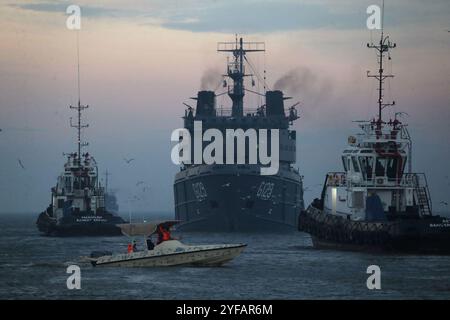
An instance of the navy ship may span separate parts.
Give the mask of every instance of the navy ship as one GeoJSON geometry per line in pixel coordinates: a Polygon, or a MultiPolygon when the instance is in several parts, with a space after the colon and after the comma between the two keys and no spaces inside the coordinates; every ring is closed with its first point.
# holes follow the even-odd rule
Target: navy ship
{"type": "Polygon", "coordinates": [[[370,121],[358,121],[362,132],[348,137],[348,146],[342,153],[343,172],[330,172],[326,176],[321,197],[314,200],[308,208],[300,214],[298,227],[300,231],[310,233],[314,247],[377,252],[450,254],[450,219],[432,214],[432,203],[425,174],[412,172],[411,151],[412,141],[406,124],[399,119],[402,113],[396,112],[394,118],[387,121],[383,117],[383,109],[396,104],[384,100],[384,81],[394,76],[384,72],[384,58],[391,59],[389,51],[397,46],[382,31],[379,43],[366,45],[376,50],[378,59],[378,73],[373,75],[368,72],[368,77],[375,78],[378,84],[378,116],[370,121]]]}
{"type": "MultiPolygon", "coordinates": [[[[298,117],[295,104],[285,110],[284,101],[290,97],[285,97],[282,91],[266,91],[265,78],[260,76],[246,54],[265,51],[265,44],[261,42],[244,42],[242,38],[233,42],[224,42],[218,43],[217,51],[231,54],[223,80],[224,92],[218,94],[214,91],[198,91],[195,108],[185,104],[184,128],[189,132],[194,141],[195,122],[201,122],[202,133],[209,129],[216,129],[225,135],[228,129],[251,129],[272,131],[277,128],[279,135],[279,171],[271,175],[261,175],[261,168],[265,166],[259,161],[251,164],[247,151],[244,163],[229,164],[224,161],[207,164],[204,160],[197,164],[183,163],[174,180],[175,219],[182,221],[178,229],[194,231],[217,231],[230,232],[295,230],[299,212],[304,208],[303,197],[302,177],[299,172],[293,165],[296,161],[296,131],[289,128],[298,117]],[[252,93],[261,97],[261,104],[252,107],[244,106],[244,93],[252,93]],[[245,88],[244,79],[251,79],[251,85],[255,85],[254,77],[264,83],[264,93],[245,88]],[[226,94],[230,97],[232,105],[231,109],[217,108],[216,97],[226,94]],[[250,67],[255,74],[246,74],[246,67],[250,67]]],[[[261,146],[261,140],[255,145],[245,144],[246,151],[252,148],[258,150],[261,146]]]]}

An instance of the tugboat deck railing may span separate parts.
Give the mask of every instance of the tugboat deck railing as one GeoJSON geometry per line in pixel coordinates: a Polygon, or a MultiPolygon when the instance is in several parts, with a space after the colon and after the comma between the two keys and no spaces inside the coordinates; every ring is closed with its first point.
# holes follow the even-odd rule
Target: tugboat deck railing
{"type": "Polygon", "coordinates": [[[419,192],[424,192],[426,197],[426,204],[432,211],[432,203],[427,180],[425,173],[404,173],[401,178],[390,179],[385,177],[376,177],[371,179],[367,179],[360,182],[355,182],[350,179],[345,172],[329,172],[326,177],[325,186],[337,187],[358,188],[383,189],[387,190],[397,189],[412,188],[419,192]]]}

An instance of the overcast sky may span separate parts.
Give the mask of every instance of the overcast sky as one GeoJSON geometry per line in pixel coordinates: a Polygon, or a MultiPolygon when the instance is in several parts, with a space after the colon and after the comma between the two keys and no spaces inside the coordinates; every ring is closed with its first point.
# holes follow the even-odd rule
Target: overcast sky
{"type": "MultiPolygon", "coordinates": [[[[196,1],[192,0],[70,1],[16,1],[0,0],[0,15],[0,212],[41,212],[50,202],[50,190],[63,168],[63,152],[75,151],[75,131],[69,127],[69,118],[76,116],[67,106],[77,104],[76,32],[66,29],[67,5],[78,4],[82,9],[82,28],[80,32],[81,101],[90,105],[84,116],[91,126],[83,132],[90,144],[87,149],[98,160],[100,172],[111,171],[110,186],[117,191],[121,211],[173,211],[172,182],[178,168],[170,161],[170,133],[182,126],[183,104],[200,89],[202,77],[212,70],[223,73],[227,56],[216,52],[216,42],[233,40],[236,32],[249,41],[265,41],[267,53],[250,55],[251,61],[262,72],[266,68],[269,87],[285,74],[294,70],[302,75],[297,87],[287,88],[286,94],[294,97],[293,102],[301,101],[300,118],[294,125],[298,133],[297,165],[305,177],[305,201],[318,197],[326,171],[341,170],[340,152],[345,148],[348,135],[359,131],[353,120],[369,119],[376,114],[376,82],[366,78],[366,70],[376,71],[376,53],[366,48],[366,42],[378,39],[379,34],[366,28],[366,7],[379,1],[353,0],[288,0],[266,1],[246,0],[196,1]],[[145,192],[135,184],[142,179],[150,188],[145,192]],[[136,158],[129,165],[124,158],[136,158]]],[[[394,99],[398,105],[386,112],[386,118],[398,111],[408,112],[409,131],[414,139],[413,160],[414,171],[427,173],[435,211],[445,210],[441,201],[450,202],[450,26],[450,3],[446,0],[399,0],[386,2],[385,29],[398,47],[392,51],[392,59],[385,68],[396,76],[386,84],[386,99],[394,99]]],[[[246,102],[253,109],[258,101],[249,97],[246,102]]],[[[229,106],[228,98],[217,99],[220,105],[229,106]]]]}

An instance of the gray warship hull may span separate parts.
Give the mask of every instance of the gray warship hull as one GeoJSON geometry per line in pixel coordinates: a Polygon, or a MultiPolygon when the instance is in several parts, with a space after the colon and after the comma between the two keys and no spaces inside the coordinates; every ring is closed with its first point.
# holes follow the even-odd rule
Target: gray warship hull
{"type": "Polygon", "coordinates": [[[186,231],[229,232],[276,232],[296,229],[299,212],[303,209],[302,181],[296,170],[280,170],[277,175],[269,176],[260,175],[258,167],[232,165],[228,166],[203,165],[181,171],[176,176],[174,186],[176,220],[182,221],[178,228],[186,231]]]}

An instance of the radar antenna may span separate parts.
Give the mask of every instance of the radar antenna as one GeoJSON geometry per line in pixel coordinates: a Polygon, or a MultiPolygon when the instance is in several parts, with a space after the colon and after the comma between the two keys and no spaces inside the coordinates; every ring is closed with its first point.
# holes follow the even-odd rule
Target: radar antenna
{"type": "Polygon", "coordinates": [[[383,101],[384,95],[384,91],[383,87],[385,79],[394,77],[394,75],[384,73],[383,64],[386,52],[390,61],[391,57],[389,53],[389,49],[395,48],[396,44],[391,42],[388,36],[384,36],[384,0],[383,0],[382,4],[381,27],[381,36],[379,44],[368,43],[366,47],[376,49],[377,53],[379,69],[377,75],[371,75],[369,70],[366,75],[371,78],[375,78],[378,82],[378,116],[377,125],[378,129],[381,129],[382,123],[382,110],[386,107],[395,105],[395,101],[387,103],[383,101]]]}
{"type": "Polygon", "coordinates": [[[86,142],[82,142],[81,135],[81,129],[86,128],[90,125],[87,124],[83,125],[81,121],[81,115],[83,110],[88,108],[90,106],[86,105],[82,105],[81,103],[80,84],[80,75],[79,40],[79,31],[77,31],[77,68],[78,80],[77,78],[78,84],[78,104],[79,105],[75,106],[70,105],[70,109],[74,109],[78,112],[77,116],[78,118],[77,123],[73,124],[72,122],[72,118],[70,118],[70,123],[71,127],[76,128],[78,133],[77,137],[78,151],[77,157],[80,162],[81,160],[81,148],[88,145],[88,143],[86,142]]]}
{"type": "Polygon", "coordinates": [[[233,87],[228,89],[228,94],[232,100],[232,117],[243,117],[243,99],[245,94],[245,90],[243,80],[244,76],[250,76],[249,74],[245,74],[244,61],[246,53],[253,52],[265,52],[265,42],[243,42],[242,36],[238,41],[237,35],[235,42],[219,42],[217,46],[217,52],[232,52],[235,59],[227,64],[227,76],[233,80],[233,87]]]}

